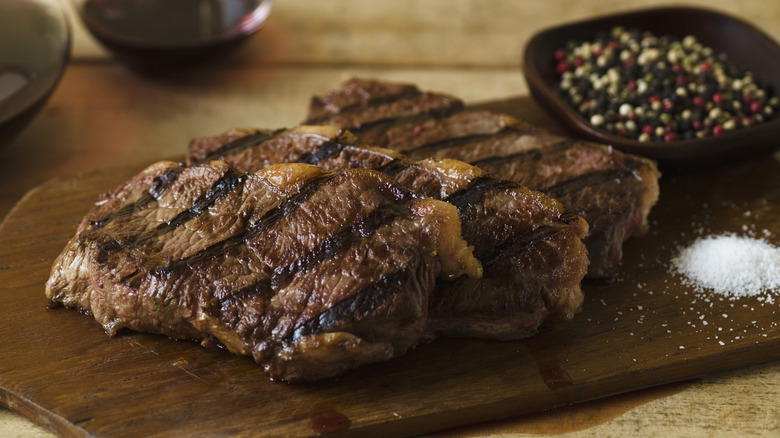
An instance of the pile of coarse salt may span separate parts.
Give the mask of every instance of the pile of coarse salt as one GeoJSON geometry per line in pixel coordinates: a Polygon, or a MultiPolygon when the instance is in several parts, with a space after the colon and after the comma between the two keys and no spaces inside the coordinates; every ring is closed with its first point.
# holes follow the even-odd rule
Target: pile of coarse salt
{"type": "MultiPolygon", "coordinates": [[[[708,290],[730,297],[755,296],[780,291],[780,249],[763,240],[749,237],[743,237],[731,234],[701,237],[684,249],[672,261],[674,268],[688,279],[698,290],[708,290]]],[[[770,294],[766,301],[774,301],[770,294]]]]}

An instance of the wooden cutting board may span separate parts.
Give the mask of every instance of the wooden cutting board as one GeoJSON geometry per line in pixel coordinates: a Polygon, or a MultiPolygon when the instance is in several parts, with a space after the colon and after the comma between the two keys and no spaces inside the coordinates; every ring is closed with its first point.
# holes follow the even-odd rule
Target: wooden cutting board
{"type": "MultiPolygon", "coordinates": [[[[4,333],[0,357],[0,402],[61,434],[71,436],[152,436],[233,435],[306,436],[331,433],[347,436],[403,436],[522,414],[780,358],[780,295],[771,304],[756,298],[727,299],[706,293],[697,293],[669,271],[669,262],[680,246],[690,244],[698,236],[723,233],[754,234],[780,245],[780,164],[774,156],[766,156],[724,168],[684,175],[662,177],[661,200],[651,213],[652,232],[628,242],[622,274],[613,283],[585,282],[585,309],[571,322],[548,320],[536,336],[520,341],[503,342],[445,339],[422,345],[396,360],[364,367],[343,377],[318,383],[293,385],[269,381],[262,369],[250,359],[193,343],[172,341],[160,336],[127,332],[109,338],[91,317],[66,309],[48,310],[43,288],[51,265],[98,194],[109,190],[141,169],[137,167],[98,170],[53,180],[27,193],[0,226],[0,333],[4,333]]],[[[486,106],[526,117],[527,99],[515,99],[486,106]]]]}

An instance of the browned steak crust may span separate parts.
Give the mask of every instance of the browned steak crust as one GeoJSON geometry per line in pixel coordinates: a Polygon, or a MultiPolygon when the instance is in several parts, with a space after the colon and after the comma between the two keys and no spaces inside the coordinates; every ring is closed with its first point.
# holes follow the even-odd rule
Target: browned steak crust
{"type": "Polygon", "coordinates": [[[587,253],[581,240],[587,232],[587,224],[578,216],[566,213],[561,204],[537,191],[533,191],[517,183],[491,177],[480,169],[463,162],[449,159],[429,159],[413,161],[389,149],[357,146],[351,133],[329,126],[302,126],[266,137],[260,131],[233,130],[221,135],[193,140],[190,149],[190,160],[196,160],[207,150],[205,158],[219,158],[245,170],[261,169],[277,161],[294,161],[318,165],[331,170],[354,168],[374,169],[391,176],[403,186],[416,193],[446,201],[457,207],[466,241],[475,247],[474,253],[485,269],[482,278],[463,278],[438,284],[431,298],[428,331],[435,335],[517,338],[533,334],[543,319],[552,313],[570,318],[579,310],[583,299],[580,284],[588,265],[587,253]],[[243,137],[229,134],[243,132],[243,137]]]}
{"type": "Polygon", "coordinates": [[[334,173],[304,164],[285,164],[250,173],[240,171],[219,160],[188,167],[169,162],[156,163],[114,190],[101,196],[79,225],[77,232],[54,264],[45,292],[52,303],[88,311],[112,335],[123,327],[185,339],[216,340],[235,353],[252,356],[276,379],[309,380],[332,376],[360,365],[395,357],[420,341],[426,327],[429,297],[437,277],[457,278],[465,273],[478,277],[482,269],[460,236],[460,223],[453,205],[415,195],[378,172],[352,169],[334,173]]]}
{"type": "Polygon", "coordinates": [[[589,277],[612,277],[617,273],[622,256],[622,245],[629,237],[646,231],[648,214],[659,196],[658,181],[660,174],[652,161],[618,151],[604,145],[560,137],[506,115],[466,108],[457,98],[447,95],[411,90],[412,85],[354,78],[322,96],[314,96],[306,123],[328,124],[351,130],[363,143],[397,150],[416,160],[432,156],[452,158],[472,163],[499,178],[515,181],[545,193],[561,201],[567,209],[585,218],[591,227],[585,240],[590,256],[589,277]],[[441,102],[434,112],[429,106],[412,109],[417,102],[408,96],[428,96],[427,100],[441,102]],[[377,100],[381,101],[382,117],[360,118],[359,114],[374,114],[378,111],[377,100]],[[340,106],[348,98],[350,104],[340,106]],[[327,102],[327,110],[323,110],[323,102],[327,102]]]}

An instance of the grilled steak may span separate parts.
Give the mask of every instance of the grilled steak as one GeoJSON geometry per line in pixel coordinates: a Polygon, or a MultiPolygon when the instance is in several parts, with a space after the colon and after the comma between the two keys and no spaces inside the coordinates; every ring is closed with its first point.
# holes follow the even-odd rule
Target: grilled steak
{"type": "Polygon", "coordinates": [[[51,303],[90,312],[110,335],[123,327],[178,338],[220,343],[234,353],[252,356],[273,378],[292,381],[324,378],[364,364],[395,357],[419,342],[426,326],[429,297],[437,277],[456,278],[465,273],[479,277],[481,268],[462,238],[456,209],[450,204],[415,195],[376,171],[354,169],[331,173],[311,165],[285,164],[246,174],[218,160],[186,168],[171,162],[156,163],[96,202],[54,265],[45,292],[51,303]]]}
{"type": "Polygon", "coordinates": [[[330,170],[353,168],[375,169],[388,175],[413,192],[449,202],[457,207],[466,241],[475,248],[474,254],[484,267],[483,278],[462,277],[454,281],[439,282],[430,299],[428,332],[435,335],[485,337],[505,339],[523,337],[534,333],[541,321],[551,313],[570,318],[580,307],[583,298],[580,283],[587,269],[587,254],[581,239],[587,233],[587,224],[578,216],[565,213],[560,203],[538,192],[530,190],[517,183],[493,178],[480,169],[463,162],[449,159],[430,159],[414,162],[389,149],[356,146],[354,136],[334,127],[301,126],[290,130],[271,131],[235,129],[217,136],[191,141],[188,158],[191,163],[218,158],[246,171],[261,169],[276,162],[294,161],[318,165],[330,170]]]}
{"type": "Polygon", "coordinates": [[[499,178],[515,181],[559,199],[567,209],[585,218],[591,227],[585,240],[590,259],[588,275],[592,277],[611,277],[615,275],[622,257],[622,244],[629,238],[646,230],[649,211],[657,200],[659,171],[653,162],[594,143],[560,137],[506,115],[466,108],[462,101],[452,96],[421,91],[412,85],[386,83],[372,80],[351,79],[329,93],[312,99],[306,123],[333,125],[350,130],[366,144],[390,148],[417,159],[433,156],[453,158],[471,163],[499,178]],[[427,104],[417,106],[422,100],[427,104]]]}

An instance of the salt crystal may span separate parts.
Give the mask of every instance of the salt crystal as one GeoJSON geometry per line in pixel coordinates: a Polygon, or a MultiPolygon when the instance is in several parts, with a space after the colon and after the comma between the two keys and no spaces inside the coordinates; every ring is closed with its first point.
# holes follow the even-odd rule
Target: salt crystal
{"type": "Polygon", "coordinates": [[[708,289],[720,294],[733,297],[755,296],[767,291],[780,289],[780,249],[763,240],[728,234],[717,236],[711,236],[697,239],[693,244],[683,250],[671,261],[676,270],[702,289],[708,289]]]}

